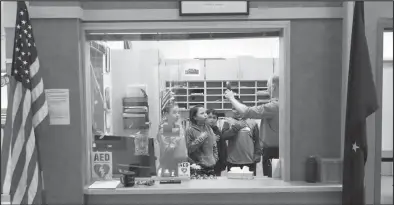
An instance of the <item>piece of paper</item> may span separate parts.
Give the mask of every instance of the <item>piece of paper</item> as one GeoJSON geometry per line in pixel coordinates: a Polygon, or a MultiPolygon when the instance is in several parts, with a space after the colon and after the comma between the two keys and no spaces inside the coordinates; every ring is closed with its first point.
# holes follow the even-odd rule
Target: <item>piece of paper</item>
{"type": "Polygon", "coordinates": [[[50,123],[52,125],[69,125],[70,123],[70,116],[69,95],[69,89],[46,89],[45,92],[49,111],[50,123]]]}
{"type": "Polygon", "coordinates": [[[97,181],[93,183],[93,184],[89,186],[89,189],[114,189],[118,186],[120,182],[118,181],[113,180],[111,181],[97,181]]]}
{"type": "Polygon", "coordinates": [[[182,163],[178,163],[178,177],[190,177],[190,163],[188,162],[184,162],[182,163]]]}

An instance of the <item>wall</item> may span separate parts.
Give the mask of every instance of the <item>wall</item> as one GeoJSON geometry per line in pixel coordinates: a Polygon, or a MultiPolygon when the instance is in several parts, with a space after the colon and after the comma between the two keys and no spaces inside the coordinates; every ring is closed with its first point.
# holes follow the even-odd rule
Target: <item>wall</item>
{"type": "Polygon", "coordinates": [[[82,174],[85,169],[84,160],[86,145],[86,137],[82,135],[83,128],[81,100],[83,95],[83,86],[80,80],[83,77],[80,72],[81,68],[80,29],[80,21],[76,19],[55,19],[51,20],[45,19],[33,19],[32,24],[36,41],[37,48],[46,89],[59,88],[69,89],[70,95],[70,106],[71,124],[62,126],[51,125],[46,135],[41,136],[40,144],[43,161],[45,186],[48,198],[47,203],[52,204],[61,202],[65,204],[82,204],[83,185],[84,179],[82,174]]]}
{"type": "Polygon", "coordinates": [[[315,155],[326,158],[340,158],[340,136],[341,126],[340,122],[341,118],[340,108],[341,96],[341,78],[342,20],[291,20],[291,57],[290,61],[291,77],[291,170],[291,180],[304,180],[305,164],[306,156],[315,155]]]}
{"type": "MultiPolygon", "coordinates": [[[[340,44],[341,20],[292,20],[291,31],[291,54],[292,92],[291,99],[294,104],[292,108],[292,124],[291,130],[293,141],[291,159],[294,172],[292,180],[303,179],[303,159],[310,154],[318,154],[336,158],[339,154],[339,137],[340,124],[335,122],[340,121],[339,107],[341,70],[337,71],[337,67],[336,63],[341,61],[341,48],[340,44]],[[310,132],[304,132],[304,128],[312,128],[310,132]],[[321,152],[324,147],[329,151],[321,152]],[[321,89],[326,92],[316,92],[321,89]]],[[[47,88],[70,88],[71,126],[51,126],[47,135],[43,137],[42,143],[44,159],[45,179],[49,205],[61,202],[65,204],[81,204],[83,196],[83,186],[86,161],[84,153],[86,149],[86,137],[81,134],[84,130],[82,118],[84,106],[80,106],[84,99],[81,97],[84,89],[80,79],[83,78],[81,64],[80,30],[79,21],[75,19],[33,19],[33,26],[40,59],[47,88]],[[62,187],[57,186],[61,183],[62,187]]],[[[7,39],[7,55],[12,52],[12,41],[7,39]]],[[[36,4],[44,4],[49,7],[51,2],[30,2],[36,4]]],[[[6,35],[13,37],[13,30],[6,35]]],[[[15,13],[11,12],[9,16],[14,17],[15,13]]],[[[14,26],[13,20],[9,25],[14,26]]],[[[112,5],[116,4],[106,3],[112,5]]]]}

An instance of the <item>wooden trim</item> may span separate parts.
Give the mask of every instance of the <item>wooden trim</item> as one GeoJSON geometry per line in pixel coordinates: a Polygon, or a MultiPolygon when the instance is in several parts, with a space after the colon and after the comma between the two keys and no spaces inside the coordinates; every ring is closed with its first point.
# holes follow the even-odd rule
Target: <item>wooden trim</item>
{"type": "Polygon", "coordinates": [[[291,54],[290,49],[291,42],[290,44],[290,22],[286,22],[283,28],[283,35],[280,39],[280,60],[279,73],[280,80],[279,93],[280,102],[279,119],[279,127],[281,128],[281,132],[279,132],[279,139],[281,166],[281,176],[284,181],[291,181],[291,80],[290,57],[291,54]]]}
{"type": "MultiPolygon", "coordinates": [[[[92,115],[91,94],[89,93],[93,92],[90,79],[91,78],[90,59],[90,43],[86,41],[86,37],[84,36],[82,37],[83,55],[83,59],[84,81],[84,85],[85,89],[84,96],[85,104],[83,105],[85,108],[85,116],[84,123],[86,126],[84,135],[87,137],[85,148],[86,160],[86,164],[82,167],[86,169],[82,172],[86,174],[84,185],[91,184],[91,154],[93,150],[93,143],[92,122],[92,115]]],[[[81,33],[85,33],[84,32],[83,28],[81,33]]]]}
{"type": "MultiPolygon", "coordinates": [[[[279,135],[280,141],[282,165],[282,179],[285,181],[290,181],[291,171],[290,159],[291,155],[290,116],[291,95],[290,94],[291,90],[290,79],[290,21],[216,21],[198,22],[139,22],[117,23],[84,23],[83,27],[86,33],[94,31],[108,32],[109,31],[122,31],[126,30],[130,32],[167,32],[171,31],[194,32],[220,31],[233,32],[245,32],[253,30],[276,29],[283,30],[283,36],[281,39],[281,48],[283,59],[279,74],[281,79],[280,92],[281,103],[280,106],[280,127],[283,128],[279,135]]],[[[86,67],[85,78],[86,93],[90,93],[90,71],[86,67]]],[[[90,100],[90,95],[86,99],[87,116],[86,121],[91,127],[90,100]]],[[[88,57],[86,57],[85,64],[87,66],[89,62],[88,57]]],[[[87,134],[91,141],[92,137],[91,132],[87,134]]],[[[91,147],[86,149],[90,151],[91,147]]],[[[89,44],[85,42],[87,46],[89,44]]]]}
{"type": "Polygon", "coordinates": [[[342,18],[342,7],[310,7],[276,8],[250,8],[249,16],[200,16],[187,17],[179,15],[179,9],[113,9],[91,10],[84,10],[80,7],[41,6],[29,6],[30,18],[78,18],[87,21],[160,21],[167,20],[165,21],[184,20],[205,20],[209,19],[213,20],[238,19],[273,20],[304,19],[321,19],[342,18]]]}
{"type": "Polygon", "coordinates": [[[353,20],[354,2],[343,2],[343,21],[342,32],[343,32],[342,39],[343,37],[342,46],[342,81],[341,104],[341,158],[343,161],[344,153],[344,145],[346,113],[347,100],[348,74],[349,70],[350,52],[351,41],[352,27],[353,20]]]}
{"type": "Polygon", "coordinates": [[[92,33],[97,32],[107,32],[107,33],[124,31],[131,32],[199,32],[215,31],[222,32],[241,32],[264,31],[264,29],[280,29],[284,28],[288,21],[200,21],[186,22],[182,21],[172,22],[157,22],[122,22],[92,23],[84,23],[84,29],[88,32],[92,33]]]}
{"type": "Polygon", "coordinates": [[[168,21],[191,20],[233,20],[237,19],[260,20],[278,20],[301,19],[321,19],[342,18],[342,7],[318,7],[316,8],[312,7],[304,8],[298,7],[296,8],[251,8],[249,16],[192,16],[194,17],[186,16],[179,16],[179,11],[176,9],[127,9],[105,10],[84,10],[83,20],[86,21],[156,21],[168,21]]]}

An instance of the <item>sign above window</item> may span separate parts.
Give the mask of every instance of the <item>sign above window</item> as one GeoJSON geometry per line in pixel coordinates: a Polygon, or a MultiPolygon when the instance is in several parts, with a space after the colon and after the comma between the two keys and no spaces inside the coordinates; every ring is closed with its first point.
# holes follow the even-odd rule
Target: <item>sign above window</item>
{"type": "Polygon", "coordinates": [[[249,15],[249,1],[180,1],[179,10],[181,16],[189,16],[218,15],[249,15]]]}

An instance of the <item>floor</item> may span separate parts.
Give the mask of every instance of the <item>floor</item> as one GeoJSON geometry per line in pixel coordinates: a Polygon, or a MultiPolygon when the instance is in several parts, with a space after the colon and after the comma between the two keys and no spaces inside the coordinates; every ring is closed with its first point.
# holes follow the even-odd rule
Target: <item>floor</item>
{"type": "Polygon", "coordinates": [[[381,179],[381,204],[393,204],[393,176],[382,176],[381,179]]]}

